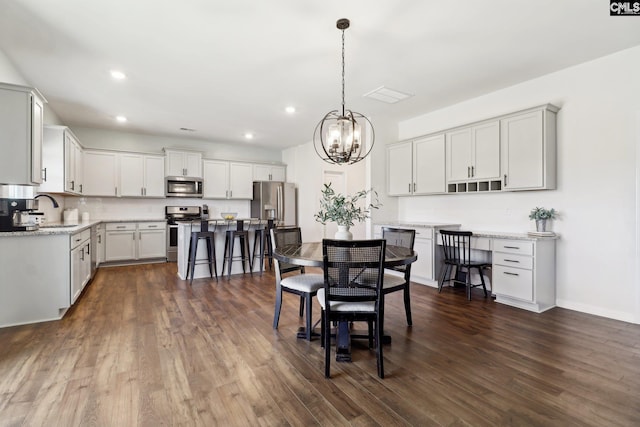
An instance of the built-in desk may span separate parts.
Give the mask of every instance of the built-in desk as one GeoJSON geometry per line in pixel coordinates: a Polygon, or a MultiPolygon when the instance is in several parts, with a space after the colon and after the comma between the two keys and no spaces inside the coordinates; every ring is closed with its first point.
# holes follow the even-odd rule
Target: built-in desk
{"type": "MultiPolygon", "coordinates": [[[[555,285],[555,242],[558,236],[533,236],[525,234],[478,231],[469,230],[474,233],[471,241],[473,258],[492,263],[490,280],[492,292],[496,298],[496,302],[502,303],[540,313],[555,306],[556,302],[555,285]]],[[[442,250],[437,250],[438,257],[436,262],[442,264],[442,250]]],[[[438,245],[442,244],[442,239],[438,235],[436,239],[438,245]]]]}
{"type": "MultiPolygon", "coordinates": [[[[555,242],[558,236],[532,236],[526,233],[515,233],[469,230],[474,233],[471,241],[473,258],[492,264],[492,268],[486,277],[498,302],[540,313],[555,306],[555,242]]],[[[387,222],[374,225],[374,236],[380,239],[382,226],[416,229],[416,242],[414,248],[418,255],[418,260],[412,267],[411,281],[435,287],[443,269],[442,239],[439,234],[440,229],[468,229],[459,224],[419,222],[387,222]]]]}

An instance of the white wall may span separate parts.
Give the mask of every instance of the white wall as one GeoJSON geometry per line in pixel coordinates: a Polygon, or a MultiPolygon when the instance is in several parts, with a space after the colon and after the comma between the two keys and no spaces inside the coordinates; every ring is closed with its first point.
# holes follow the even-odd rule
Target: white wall
{"type": "Polygon", "coordinates": [[[636,246],[638,232],[636,203],[638,179],[638,134],[636,120],[640,107],[640,46],[630,49],[520,84],[400,123],[399,141],[455,126],[550,102],[559,107],[557,132],[558,178],[557,190],[512,193],[407,197],[398,199],[399,220],[457,221],[465,228],[473,230],[497,230],[523,232],[534,228],[527,214],[535,206],[553,207],[561,213],[561,218],[552,225],[561,237],[557,244],[557,302],[559,306],[622,320],[640,323],[637,265],[639,255],[636,246]]]}
{"type": "Polygon", "coordinates": [[[192,150],[202,152],[204,158],[264,162],[270,163],[274,162],[281,163],[281,150],[259,148],[250,144],[237,144],[221,143],[183,138],[148,135],[128,132],[123,127],[123,131],[119,131],[69,126],[85,148],[104,149],[124,151],[134,151],[152,153],[162,153],[163,148],[175,148],[192,150]]]}

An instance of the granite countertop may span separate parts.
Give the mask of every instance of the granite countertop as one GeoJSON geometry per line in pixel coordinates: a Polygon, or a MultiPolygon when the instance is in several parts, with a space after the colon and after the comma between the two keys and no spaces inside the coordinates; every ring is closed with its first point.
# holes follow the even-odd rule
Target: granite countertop
{"type": "Polygon", "coordinates": [[[388,221],[384,222],[375,223],[374,226],[388,226],[401,227],[424,228],[435,228],[456,227],[460,227],[461,224],[450,223],[432,222],[414,222],[392,221],[388,221]]]}
{"type": "Polygon", "coordinates": [[[113,219],[93,220],[85,222],[79,222],[76,224],[50,223],[46,223],[40,226],[39,230],[31,231],[0,232],[0,237],[36,236],[61,235],[71,235],[101,223],[113,223],[136,222],[165,222],[166,218],[147,219],[113,219]]]}

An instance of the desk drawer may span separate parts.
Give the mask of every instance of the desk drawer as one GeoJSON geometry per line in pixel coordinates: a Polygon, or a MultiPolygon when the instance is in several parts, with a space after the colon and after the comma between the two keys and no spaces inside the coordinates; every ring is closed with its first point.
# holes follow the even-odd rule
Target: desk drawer
{"type": "Polygon", "coordinates": [[[533,242],[529,241],[521,240],[516,240],[494,239],[493,242],[493,251],[503,252],[515,254],[527,255],[532,256],[533,254],[533,242]]]}
{"type": "Polygon", "coordinates": [[[416,228],[416,238],[421,237],[419,238],[432,239],[433,237],[433,229],[431,228],[416,228]]]}
{"type": "Polygon", "coordinates": [[[510,267],[514,267],[531,270],[533,267],[533,258],[529,256],[505,253],[495,252],[493,254],[493,264],[496,264],[510,267]]]}
{"type": "Polygon", "coordinates": [[[530,270],[525,270],[516,268],[512,268],[499,265],[494,265],[492,274],[493,284],[493,290],[495,294],[502,295],[529,301],[533,301],[533,272],[530,270]]]}

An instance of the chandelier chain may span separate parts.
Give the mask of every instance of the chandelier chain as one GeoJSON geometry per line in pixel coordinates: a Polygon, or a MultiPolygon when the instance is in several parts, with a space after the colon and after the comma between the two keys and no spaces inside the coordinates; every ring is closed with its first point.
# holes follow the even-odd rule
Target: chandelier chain
{"type": "Polygon", "coordinates": [[[343,28],[342,33],[342,114],[344,117],[345,113],[345,31],[343,28]]]}

